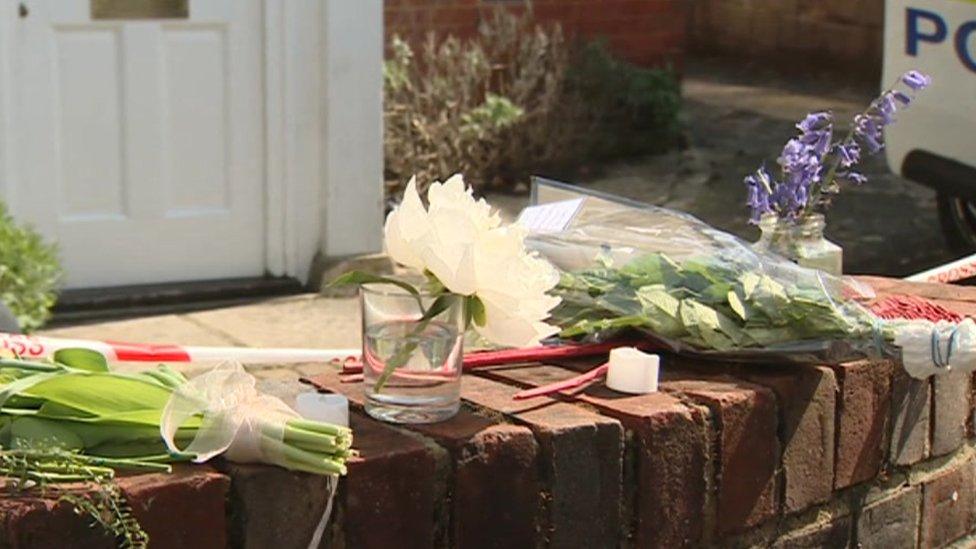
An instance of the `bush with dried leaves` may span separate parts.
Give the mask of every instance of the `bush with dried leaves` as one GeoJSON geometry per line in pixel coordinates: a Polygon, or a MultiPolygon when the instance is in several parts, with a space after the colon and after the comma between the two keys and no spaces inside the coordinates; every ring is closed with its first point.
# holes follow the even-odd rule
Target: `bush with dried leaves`
{"type": "Polygon", "coordinates": [[[385,166],[389,196],[396,198],[411,175],[417,175],[419,183],[442,179],[461,171],[480,189],[511,187],[534,173],[564,172],[581,163],[665,148],[676,134],[680,92],[671,71],[639,68],[616,60],[598,43],[574,51],[558,26],[545,27],[532,23],[531,15],[519,16],[497,9],[472,39],[464,40],[450,35],[442,40],[431,34],[417,51],[404,41],[394,36],[385,68],[385,166]]]}

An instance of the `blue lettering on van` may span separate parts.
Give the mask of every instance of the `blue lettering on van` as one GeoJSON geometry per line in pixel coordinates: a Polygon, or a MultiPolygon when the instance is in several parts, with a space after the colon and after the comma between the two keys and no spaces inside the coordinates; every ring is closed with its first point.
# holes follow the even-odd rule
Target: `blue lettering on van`
{"type": "Polygon", "coordinates": [[[906,53],[911,56],[917,56],[920,42],[939,43],[945,40],[947,33],[947,26],[944,19],[938,14],[933,12],[916,8],[908,8],[906,11],[906,53]],[[935,26],[933,32],[925,33],[920,28],[920,22],[924,20],[935,26]]]}
{"type": "Polygon", "coordinates": [[[969,46],[970,42],[970,37],[976,33],[976,21],[970,21],[960,26],[955,35],[955,49],[958,56],[962,63],[971,71],[976,72],[976,60],[973,56],[974,51],[972,53],[969,46]]]}

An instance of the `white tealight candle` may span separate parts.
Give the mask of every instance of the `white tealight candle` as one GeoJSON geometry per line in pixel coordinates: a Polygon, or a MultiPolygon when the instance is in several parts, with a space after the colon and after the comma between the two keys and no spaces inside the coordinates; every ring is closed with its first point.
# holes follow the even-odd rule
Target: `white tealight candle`
{"type": "Polygon", "coordinates": [[[328,393],[306,392],[298,395],[296,399],[296,410],[303,418],[348,427],[349,423],[349,406],[348,399],[343,395],[328,393]]]}
{"type": "Polygon", "coordinates": [[[607,387],[616,391],[635,394],[655,393],[658,389],[658,382],[660,359],[659,355],[644,353],[633,347],[623,347],[611,350],[609,358],[609,365],[606,380],[607,387]]]}

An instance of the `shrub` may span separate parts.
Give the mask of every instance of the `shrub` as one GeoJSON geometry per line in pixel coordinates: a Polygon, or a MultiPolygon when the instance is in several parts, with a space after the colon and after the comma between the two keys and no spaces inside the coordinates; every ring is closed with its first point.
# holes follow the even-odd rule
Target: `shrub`
{"type": "Polygon", "coordinates": [[[517,146],[507,140],[512,136],[523,137],[532,125],[548,120],[557,107],[568,64],[568,50],[559,28],[548,31],[531,27],[527,21],[499,11],[488,24],[482,25],[476,39],[465,41],[451,35],[441,41],[431,33],[416,54],[409,44],[394,36],[385,68],[385,152],[387,176],[398,186],[415,173],[421,183],[445,178],[458,171],[464,172],[474,184],[490,185],[505,182],[506,165],[519,163],[517,146]]]}
{"type": "Polygon", "coordinates": [[[582,98],[583,102],[591,107],[590,114],[600,121],[597,138],[590,143],[589,155],[597,159],[628,157],[636,154],[662,152],[672,146],[679,131],[678,116],[681,104],[679,83],[671,70],[643,68],[615,59],[602,42],[596,41],[585,45],[576,57],[568,86],[582,98]]]}
{"type": "Polygon", "coordinates": [[[519,16],[497,9],[470,41],[451,36],[440,40],[431,33],[418,50],[394,36],[385,68],[385,168],[391,194],[397,195],[412,174],[423,184],[462,171],[476,187],[511,186],[533,173],[565,172],[585,162],[666,149],[676,133],[680,98],[678,84],[670,71],[639,68],[614,59],[599,42],[574,51],[558,26],[544,27],[532,24],[531,15],[519,16]]]}
{"type": "Polygon", "coordinates": [[[29,227],[18,225],[9,214],[4,205],[0,202],[0,301],[9,307],[24,331],[30,331],[43,325],[50,315],[50,310],[56,300],[56,289],[62,273],[57,257],[56,247],[45,242],[39,234],[29,227]]]}

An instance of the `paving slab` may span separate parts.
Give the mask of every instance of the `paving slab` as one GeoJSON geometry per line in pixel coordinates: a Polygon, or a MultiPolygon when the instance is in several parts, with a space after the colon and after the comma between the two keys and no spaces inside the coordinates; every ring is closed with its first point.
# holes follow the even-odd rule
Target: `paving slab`
{"type": "Polygon", "coordinates": [[[56,337],[149,343],[193,345],[207,345],[220,346],[234,344],[233,340],[223,335],[219,331],[213,330],[187,318],[187,315],[169,314],[72,326],[39,331],[39,335],[56,337]]]}
{"type": "Polygon", "coordinates": [[[358,298],[320,298],[313,294],[300,296],[270,300],[256,304],[192,313],[186,316],[193,321],[234,341],[250,347],[354,348],[360,346],[360,319],[358,298]]]}

